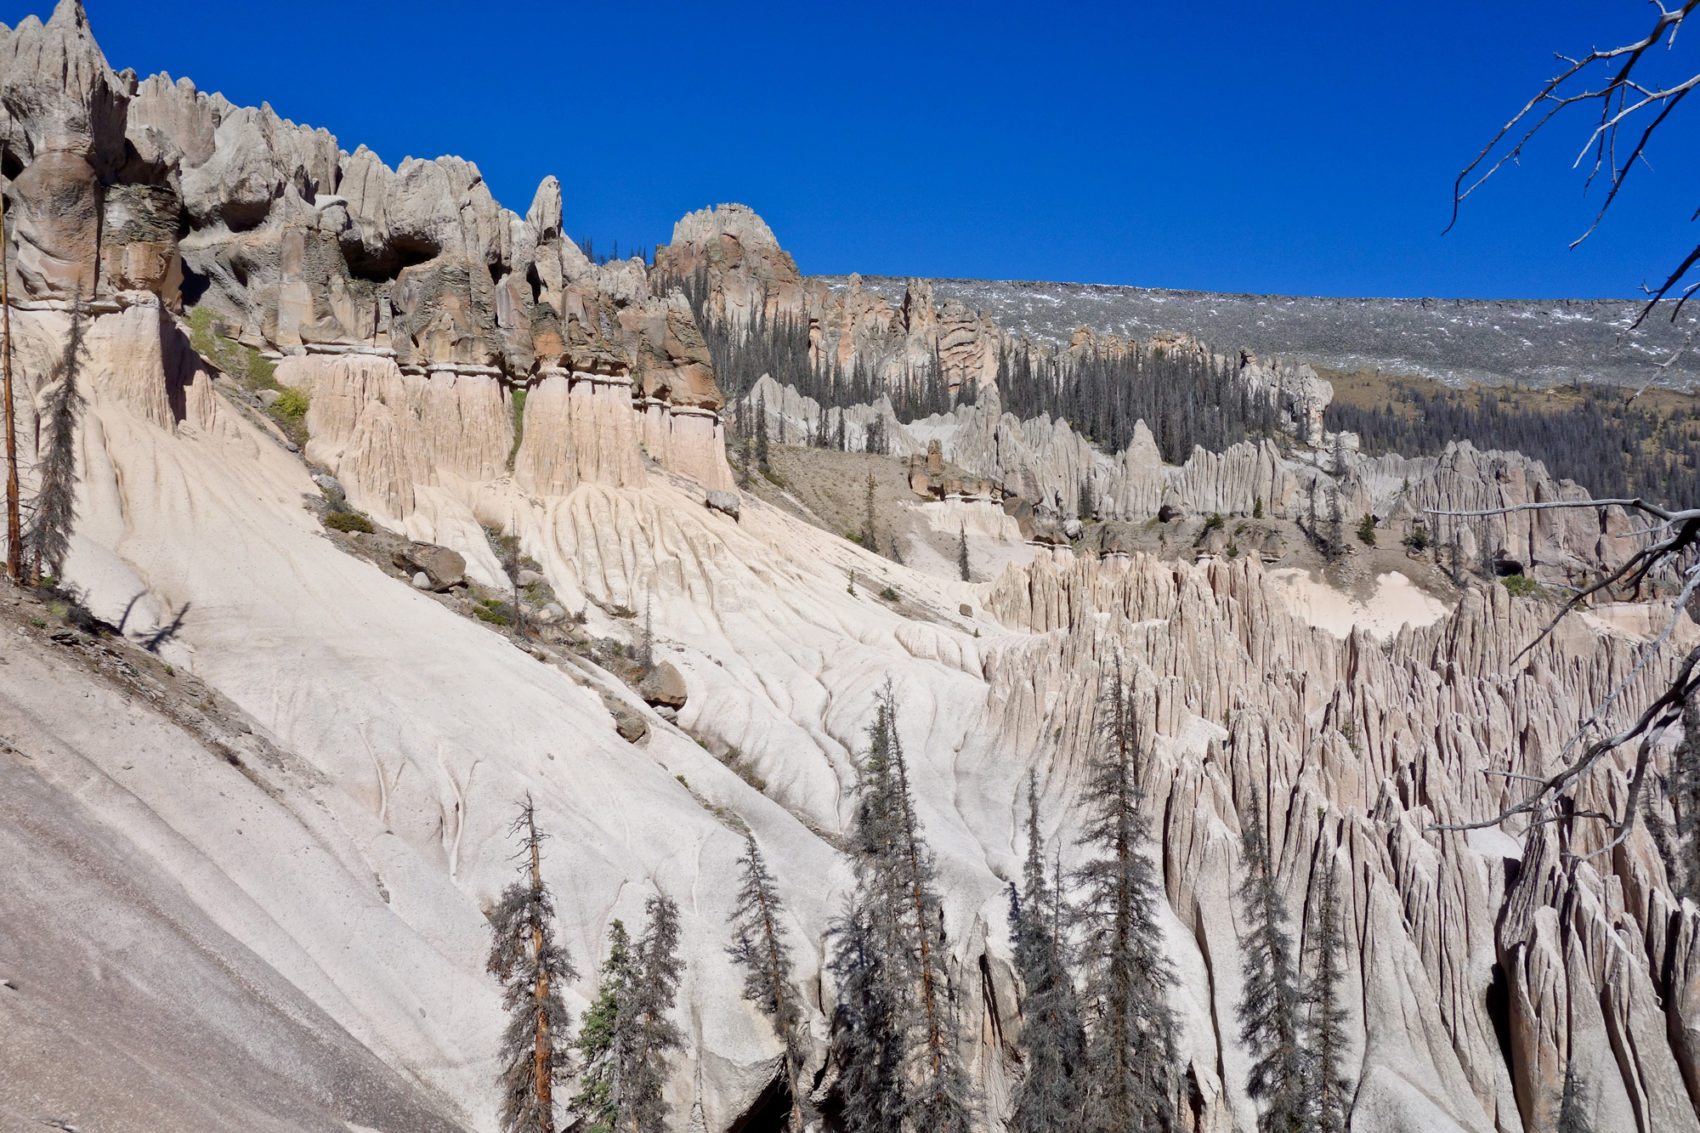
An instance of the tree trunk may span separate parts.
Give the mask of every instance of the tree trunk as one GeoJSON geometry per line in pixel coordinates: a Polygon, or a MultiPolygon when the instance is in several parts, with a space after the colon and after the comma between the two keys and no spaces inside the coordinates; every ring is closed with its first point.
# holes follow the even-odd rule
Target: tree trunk
{"type": "Polygon", "coordinates": [[[6,460],[7,570],[14,583],[21,582],[23,574],[23,553],[20,511],[20,491],[16,447],[16,431],[11,357],[10,312],[6,242],[4,234],[4,195],[0,193],[0,369],[3,373],[0,394],[4,399],[4,417],[6,460]]]}
{"type": "MultiPolygon", "coordinates": [[[[540,971],[534,990],[536,1016],[533,1073],[542,1133],[553,1133],[552,1072],[547,1006],[549,991],[549,978],[546,971],[540,971]]],[[[529,805],[526,812],[534,899],[542,890],[539,841],[536,830],[534,814],[529,805]]],[[[534,960],[540,958],[544,944],[541,924],[533,917],[532,942],[534,960]]]]}

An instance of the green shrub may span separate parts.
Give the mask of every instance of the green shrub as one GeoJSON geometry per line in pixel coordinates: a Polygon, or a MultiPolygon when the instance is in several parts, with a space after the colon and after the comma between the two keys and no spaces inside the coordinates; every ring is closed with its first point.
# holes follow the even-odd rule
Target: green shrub
{"type": "Polygon", "coordinates": [[[372,533],[374,529],[369,519],[357,513],[342,511],[334,511],[325,516],[324,523],[330,529],[346,533],[372,533]]]}
{"type": "Polygon", "coordinates": [[[272,408],[278,415],[292,422],[301,422],[308,411],[310,399],[306,391],[293,387],[283,389],[272,408]]]}
{"type": "Polygon", "coordinates": [[[1209,532],[1223,527],[1225,521],[1223,516],[1218,513],[1212,513],[1206,520],[1203,528],[1203,532],[1209,532]]]}
{"type": "Polygon", "coordinates": [[[256,388],[280,388],[275,379],[276,364],[265,357],[256,349],[248,348],[246,352],[245,367],[245,375],[250,385],[256,388]]]}
{"type": "Polygon", "coordinates": [[[1413,527],[1409,534],[1404,538],[1403,543],[1407,550],[1414,554],[1420,554],[1430,546],[1430,536],[1426,527],[1418,525],[1413,527]]]}
{"type": "Polygon", "coordinates": [[[508,605],[488,599],[481,599],[472,609],[473,615],[480,620],[493,625],[505,627],[512,626],[511,609],[508,605]]]}
{"type": "Polygon", "coordinates": [[[1362,518],[1357,528],[1357,538],[1367,546],[1376,546],[1376,521],[1373,513],[1366,513],[1362,518]]]}
{"type": "Polygon", "coordinates": [[[1506,576],[1500,580],[1505,588],[1512,594],[1518,597],[1541,598],[1546,596],[1545,589],[1535,579],[1528,575],[1519,573],[1506,576]]]}
{"type": "Polygon", "coordinates": [[[879,597],[889,602],[896,602],[900,600],[900,595],[892,588],[888,586],[880,590],[879,597]]]}

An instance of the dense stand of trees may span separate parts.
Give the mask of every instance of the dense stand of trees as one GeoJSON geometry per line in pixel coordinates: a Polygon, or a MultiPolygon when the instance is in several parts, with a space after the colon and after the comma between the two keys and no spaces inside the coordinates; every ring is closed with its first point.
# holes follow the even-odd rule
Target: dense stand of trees
{"type": "Polygon", "coordinates": [[[1113,453],[1127,447],[1138,421],[1145,421],[1165,462],[1182,464],[1197,446],[1217,453],[1241,441],[1275,435],[1278,420],[1271,405],[1245,391],[1232,360],[1218,360],[1190,351],[1173,352],[1160,347],[1137,347],[1112,355],[1089,352],[1076,358],[1052,358],[1023,347],[999,359],[997,385],[1005,409],[1024,419],[1044,414],[1069,421],[1074,429],[1113,453]]]}
{"type": "Polygon", "coordinates": [[[1333,402],[1325,412],[1326,429],[1357,432],[1366,452],[1419,456],[1439,454],[1449,442],[1467,438],[1479,448],[1517,451],[1542,462],[1552,475],[1573,479],[1599,497],[1630,497],[1639,495],[1659,503],[1682,504],[1700,498],[1700,418],[1696,411],[1680,409],[1666,417],[1632,399],[1622,389],[1583,384],[1574,391],[1575,398],[1553,407],[1526,404],[1491,391],[1428,390],[1407,382],[1392,382],[1389,399],[1370,407],[1333,402]]]}
{"type": "MultiPolygon", "coordinates": [[[[759,378],[767,374],[780,384],[792,386],[827,410],[871,404],[883,395],[890,397],[894,413],[902,423],[949,410],[957,403],[971,404],[976,394],[971,382],[952,392],[936,353],[926,364],[888,384],[884,382],[858,357],[847,371],[832,358],[811,363],[808,319],[785,315],[769,320],[763,305],[740,321],[717,318],[708,308],[711,286],[706,267],[689,276],[666,276],[657,284],[660,291],[678,287],[688,298],[709,350],[717,383],[729,403],[742,401],[759,378]]],[[[842,433],[823,420],[812,427],[811,436],[793,440],[828,447],[843,447],[842,433]]]]}

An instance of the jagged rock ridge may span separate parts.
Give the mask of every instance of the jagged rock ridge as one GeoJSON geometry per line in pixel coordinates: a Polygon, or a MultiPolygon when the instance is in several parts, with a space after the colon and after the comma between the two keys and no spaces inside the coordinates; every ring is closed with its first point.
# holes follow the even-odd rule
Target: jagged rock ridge
{"type": "MultiPolygon", "coordinates": [[[[762,840],[788,901],[811,1031],[810,1072],[822,1071],[832,990],[820,943],[851,879],[837,848],[873,693],[893,680],[921,818],[939,858],[951,969],[989,1128],[1007,1101],[1020,1008],[1006,940],[1004,887],[1022,860],[1016,792],[1038,771],[1054,850],[1075,854],[1076,796],[1094,733],[1096,675],[1118,658],[1148,704],[1156,738],[1146,790],[1162,868],[1191,1129],[1227,1132],[1254,1123],[1232,1016],[1239,985],[1234,884],[1240,814],[1261,799],[1281,880],[1296,914],[1330,868],[1347,881],[1354,1127],[1422,1133],[1545,1129],[1564,1065],[1588,1082],[1596,1128],[1691,1131],[1696,1123],[1695,907],[1674,897],[1646,834],[1569,871],[1546,836],[1513,827],[1469,836],[1433,832],[1431,823],[1493,814],[1515,787],[1485,770],[1550,770],[1575,720],[1623,681],[1628,704],[1658,684],[1693,627],[1638,671],[1638,649],[1668,612],[1657,605],[1601,609],[1519,659],[1545,611],[1496,587],[1472,590],[1442,620],[1381,639],[1306,625],[1254,561],[1174,565],[1139,556],[1017,565],[977,586],[896,565],[747,497],[737,518],[701,506],[723,463],[685,479],[650,426],[715,412],[689,365],[687,311],[645,296],[629,264],[570,285],[535,251],[559,236],[558,190],[547,185],[525,220],[487,210],[467,168],[451,163],[386,172],[308,131],[111,74],[71,0],[45,25],[27,20],[4,37],[3,104],[30,145],[6,171],[16,219],[18,404],[27,438],[79,297],[91,339],[77,534],[68,577],[98,614],[162,645],[187,704],[229,702],[223,722],[155,708],[169,686],[129,679],[93,639],[61,645],[20,619],[0,673],[0,761],[31,814],[60,815],[86,853],[31,839],[32,884],[0,888],[1,954],[0,1012],[25,1014],[29,1041],[75,1047],[78,1069],[126,1088],[91,1092],[53,1063],[7,1057],[4,1118],[27,1129],[49,1119],[100,1128],[494,1128],[497,1002],[482,966],[487,904],[510,875],[512,805],[529,791],[555,840],[547,866],[581,972],[570,1005],[582,1012],[608,921],[634,918],[652,887],[680,899],[688,974],[678,1014],[689,1044],[671,1086],[675,1128],[737,1129],[774,1080],[778,1048],[723,951],[741,825],[762,840]],[[176,326],[170,265],[177,254],[239,336],[285,354],[282,377],[311,391],[309,450],[372,515],[464,556],[470,574],[496,575],[479,520],[504,526],[593,633],[629,640],[634,609],[652,608],[658,645],[685,689],[674,720],[581,658],[537,658],[337,548],[300,501],[320,488],[272,431],[240,412],[176,326]],[[197,1106],[177,1072],[207,1047],[183,1040],[174,984],[131,954],[187,936],[217,960],[224,1032],[258,1044],[217,1063],[228,1104],[197,1106]],[[527,238],[538,277],[529,318],[563,334],[560,351],[500,309],[527,238]],[[54,908],[66,890],[32,874],[58,866],[107,913],[97,931],[54,908]],[[75,1044],[93,987],[140,1021],[75,1044]],[[456,212],[390,204],[401,183],[453,201],[456,212]],[[367,329],[360,269],[392,282],[367,329]],[[169,193],[202,217],[172,250],[169,193]],[[115,102],[152,133],[114,145],[115,102]],[[100,231],[126,234],[115,277],[100,231]],[[517,424],[512,389],[530,389],[517,424]]],[[[1116,505],[1134,512],[1162,493],[1304,492],[1307,478],[1251,450],[1180,469],[1127,469],[1116,505]]],[[[1108,460],[1057,434],[1054,472],[991,410],[955,420],[963,447],[1045,484],[1108,460]]],[[[1440,499],[1498,498],[1527,468],[1460,448],[1428,483],[1440,499]]],[[[772,273],[784,255],[750,216],[697,219],[693,238],[772,273]]],[[[1582,807],[1621,806],[1628,767],[1616,761],[1590,779],[1582,807]]],[[[1363,492],[1384,499],[1405,465],[1362,464],[1363,492]]],[[[1557,833],[1578,850],[1600,845],[1599,829],[1582,819],[1557,833]]],[[[948,344],[972,371],[979,332],[948,344]]],[[[916,300],[901,337],[932,319],[916,300]]]]}

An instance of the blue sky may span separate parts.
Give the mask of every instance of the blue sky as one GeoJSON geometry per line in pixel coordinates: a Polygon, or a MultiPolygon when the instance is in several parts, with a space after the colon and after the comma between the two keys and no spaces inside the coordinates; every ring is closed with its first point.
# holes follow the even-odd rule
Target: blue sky
{"type": "MultiPolygon", "coordinates": [[[[84,0],[96,35],[114,67],[191,76],[200,87],[333,131],[347,150],[364,141],[387,161],[453,152],[476,162],[501,202],[522,212],[545,173],[562,178],[568,231],[625,247],[666,241],[677,216],[712,202],[738,200],[760,211],[805,272],[1041,279],[1284,294],[1509,297],[1631,295],[1692,247],[1700,157],[1692,122],[1674,119],[1665,144],[1595,237],[1568,251],[1593,214],[1571,160],[1582,136],[1577,118],[1467,205],[1458,227],[1444,236],[1454,175],[1554,68],[1553,54],[1638,36],[1648,7],[1630,0],[1381,0],[1377,2],[901,5],[441,2],[210,6],[173,0],[84,0]]],[[[47,9],[3,0],[0,20],[47,9]]]]}

